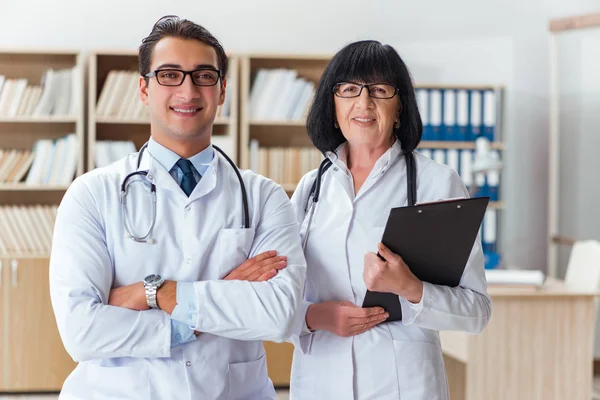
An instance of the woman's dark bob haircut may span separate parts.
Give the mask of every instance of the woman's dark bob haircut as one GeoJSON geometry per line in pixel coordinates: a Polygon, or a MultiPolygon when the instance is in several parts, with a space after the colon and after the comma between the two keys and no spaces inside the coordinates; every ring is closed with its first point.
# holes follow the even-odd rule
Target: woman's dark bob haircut
{"type": "Polygon", "coordinates": [[[400,119],[400,127],[393,130],[399,140],[404,154],[412,152],[419,144],[422,134],[422,124],[416,101],[415,93],[410,74],[405,64],[395,49],[388,45],[384,45],[377,41],[359,41],[347,45],[334,56],[326,68],[317,86],[315,97],[308,114],[307,123],[307,130],[314,145],[323,153],[334,150],[346,140],[340,129],[334,127],[335,113],[333,87],[340,82],[375,83],[389,83],[397,88],[401,106],[400,119]]]}

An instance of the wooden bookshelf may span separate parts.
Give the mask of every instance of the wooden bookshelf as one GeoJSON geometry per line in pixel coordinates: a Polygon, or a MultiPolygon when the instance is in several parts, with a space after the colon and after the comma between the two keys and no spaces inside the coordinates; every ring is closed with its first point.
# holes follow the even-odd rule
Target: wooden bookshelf
{"type": "MultiPolygon", "coordinates": [[[[91,170],[95,168],[96,140],[131,140],[138,150],[150,138],[150,127],[148,114],[134,116],[121,113],[117,115],[102,112],[98,108],[101,95],[111,71],[129,71],[133,74],[138,72],[138,57],[136,51],[96,51],[89,55],[88,94],[88,124],[86,169],[91,170]]],[[[225,116],[218,116],[215,122],[213,132],[213,143],[221,147],[234,160],[238,159],[237,149],[238,145],[238,95],[239,59],[233,55],[229,55],[229,70],[227,78],[227,93],[231,105],[229,115],[225,116]]],[[[128,100],[135,102],[142,102],[136,94],[137,86],[126,92],[128,100]]]]}
{"type": "MultiPolygon", "coordinates": [[[[3,245],[0,249],[0,301],[3,305],[0,309],[0,392],[16,392],[59,391],[75,364],[65,351],[59,335],[50,301],[48,280],[51,233],[53,226],[53,214],[36,214],[29,211],[38,205],[57,207],[70,184],[28,184],[24,182],[29,171],[19,183],[0,183],[0,235],[3,245]],[[11,214],[6,208],[18,208],[20,212],[11,214]],[[38,339],[43,332],[43,340],[38,339]]],[[[82,58],[80,52],[55,50],[12,50],[0,50],[0,75],[12,80],[27,79],[27,87],[46,85],[42,90],[47,90],[50,85],[47,80],[43,82],[44,73],[50,69],[57,71],[72,69],[69,76],[70,92],[68,112],[56,114],[34,116],[31,112],[24,115],[0,116],[0,149],[33,150],[34,143],[43,139],[56,140],[68,134],[75,134],[76,142],[76,176],[84,173],[84,78],[82,58]]],[[[54,84],[60,89],[65,90],[58,79],[54,84]]]]}
{"type": "MultiPolygon", "coordinates": [[[[41,86],[45,72],[50,69],[56,70],[73,68],[70,93],[72,102],[76,104],[67,115],[34,115],[0,116],[0,149],[32,150],[35,143],[41,139],[58,139],[68,134],[75,134],[78,142],[76,175],[82,174],[84,170],[84,85],[82,56],[79,52],[55,50],[0,50],[0,74],[7,79],[26,79],[28,87],[33,85],[41,86]]],[[[56,185],[26,185],[22,183],[4,185],[0,183],[0,204],[19,203],[20,192],[41,192],[40,202],[56,203],[56,196],[47,197],[42,193],[48,191],[56,191],[56,185]],[[12,192],[10,196],[5,193],[8,191],[12,192]]],[[[68,185],[62,185],[60,191],[64,193],[68,185]]]]}
{"type": "MultiPolygon", "coordinates": [[[[249,148],[250,140],[255,139],[259,141],[261,146],[271,147],[282,146],[313,147],[306,131],[305,119],[283,120],[255,119],[251,117],[250,102],[250,95],[252,86],[255,82],[258,71],[262,69],[267,70],[283,69],[296,70],[298,78],[304,79],[316,85],[332,55],[316,54],[297,55],[285,54],[249,54],[241,57],[240,100],[240,167],[245,168],[250,168],[250,159],[249,148]]],[[[287,187],[291,186],[286,183],[287,187]]]]}

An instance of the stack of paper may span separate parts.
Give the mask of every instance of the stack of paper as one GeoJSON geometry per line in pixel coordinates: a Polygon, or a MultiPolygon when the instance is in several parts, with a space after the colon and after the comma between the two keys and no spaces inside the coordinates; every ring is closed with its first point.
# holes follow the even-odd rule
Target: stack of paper
{"type": "Polygon", "coordinates": [[[542,271],[536,270],[501,269],[485,270],[487,282],[491,285],[507,285],[542,286],[545,280],[545,275],[542,271]]]}

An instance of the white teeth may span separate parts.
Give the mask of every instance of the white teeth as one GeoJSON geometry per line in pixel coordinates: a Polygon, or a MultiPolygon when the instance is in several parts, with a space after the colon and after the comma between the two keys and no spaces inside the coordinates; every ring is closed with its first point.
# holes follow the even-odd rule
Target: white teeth
{"type": "Polygon", "coordinates": [[[372,119],[356,118],[354,119],[360,122],[369,122],[373,121],[372,119]]]}
{"type": "Polygon", "coordinates": [[[197,111],[197,109],[187,110],[173,108],[174,111],[182,113],[193,113],[197,111]]]}

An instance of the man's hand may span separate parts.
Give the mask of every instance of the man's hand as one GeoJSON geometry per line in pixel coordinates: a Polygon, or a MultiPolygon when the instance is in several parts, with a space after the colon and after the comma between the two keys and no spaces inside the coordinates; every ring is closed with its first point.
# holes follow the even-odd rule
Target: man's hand
{"type": "Polygon", "coordinates": [[[386,261],[382,260],[376,253],[366,253],[364,261],[364,270],[363,277],[368,289],[372,291],[393,293],[398,295],[413,303],[420,303],[423,292],[423,283],[412,272],[400,256],[394,253],[381,243],[378,248],[381,255],[386,261]]]}
{"type": "Polygon", "coordinates": [[[142,281],[134,284],[129,285],[113,289],[110,292],[108,305],[111,305],[130,309],[140,311],[149,309],[146,298],[144,287],[142,281]]]}
{"type": "Polygon", "coordinates": [[[276,276],[277,272],[287,266],[287,257],[283,256],[277,256],[277,251],[267,251],[247,260],[222,279],[227,280],[242,280],[254,282],[266,281],[276,276]]]}
{"type": "Polygon", "coordinates": [[[326,330],[342,337],[347,337],[357,335],[365,332],[388,318],[389,314],[379,307],[363,308],[359,307],[348,301],[331,301],[329,302],[317,303],[310,305],[307,311],[306,318],[307,326],[312,330],[326,330]]]}

